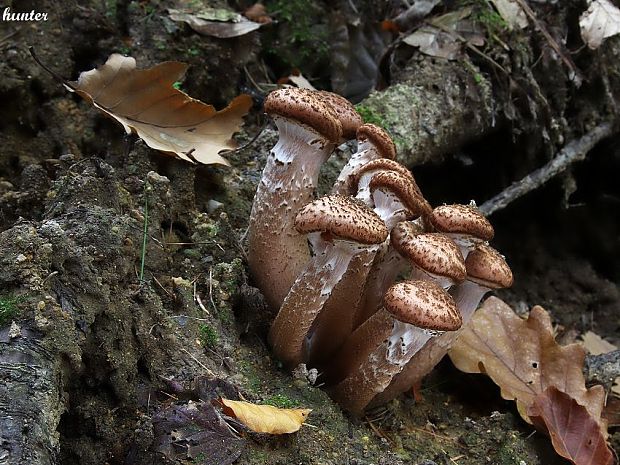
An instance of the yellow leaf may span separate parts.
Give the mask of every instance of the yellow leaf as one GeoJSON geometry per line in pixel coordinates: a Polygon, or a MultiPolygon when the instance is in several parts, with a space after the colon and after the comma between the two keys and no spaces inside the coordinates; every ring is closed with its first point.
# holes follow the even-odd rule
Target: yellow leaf
{"type": "Polygon", "coordinates": [[[219,402],[223,407],[224,413],[237,419],[253,431],[261,433],[279,434],[292,433],[298,431],[311,411],[311,409],[283,409],[267,405],[258,405],[246,402],[236,401],[220,398],[219,402]]]}
{"type": "Polygon", "coordinates": [[[171,153],[186,161],[207,164],[229,164],[218,152],[235,147],[232,136],[241,126],[243,117],[252,106],[251,98],[244,94],[237,97],[223,110],[216,111],[214,107],[194,99],[173,87],[174,83],[182,78],[187,68],[186,64],[178,62],[165,62],[148,69],[137,70],[135,58],[112,54],[105,64],[96,69],[81,73],[77,81],[66,83],[67,87],[122,124],[127,133],[135,133],[154,149],[171,153]]]}

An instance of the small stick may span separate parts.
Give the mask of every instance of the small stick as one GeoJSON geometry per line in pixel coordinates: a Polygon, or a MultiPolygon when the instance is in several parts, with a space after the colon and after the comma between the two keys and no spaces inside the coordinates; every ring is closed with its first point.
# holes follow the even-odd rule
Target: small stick
{"type": "Polygon", "coordinates": [[[533,11],[525,0],[515,0],[521,7],[525,13],[544,36],[553,50],[560,56],[562,60],[574,75],[573,77],[569,76],[570,79],[575,82],[576,86],[580,88],[583,78],[581,74],[570,57],[565,53],[564,53],[555,39],[551,35],[542,23],[538,19],[533,11]]]}
{"type": "Polygon", "coordinates": [[[491,199],[483,203],[479,208],[485,216],[489,216],[495,212],[502,209],[515,200],[546,183],[548,180],[567,169],[573,163],[583,160],[591,149],[601,140],[610,136],[614,133],[614,125],[610,122],[605,122],[596,127],[579,139],[574,140],[567,144],[552,160],[542,167],[534,171],[522,179],[514,183],[491,199]]]}

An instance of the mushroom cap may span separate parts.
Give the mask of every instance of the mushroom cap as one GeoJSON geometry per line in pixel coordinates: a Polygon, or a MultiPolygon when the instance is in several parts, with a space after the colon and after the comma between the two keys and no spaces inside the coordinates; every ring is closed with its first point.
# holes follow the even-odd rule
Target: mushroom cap
{"type": "Polygon", "coordinates": [[[318,96],[318,92],[300,88],[288,87],[273,91],[265,98],[264,107],[265,112],[271,115],[275,115],[295,121],[311,128],[331,142],[336,143],[340,140],[342,133],[342,128],[339,120],[334,110],[322,99],[318,96]]]}
{"type": "Polygon", "coordinates": [[[464,259],[459,248],[453,240],[441,233],[420,233],[420,227],[409,222],[399,222],[391,232],[391,243],[398,253],[426,272],[448,278],[456,282],[461,282],[466,279],[466,269],[464,259]]]}
{"type": "Polygon", "coordinates": [[[467,205],[456,204],[452,205],[445,205],[437,207],[433,210],[429,218],[430,223],[437,231],[445,233],[467,234],[483,240],[488,241],[492,239],[494,235],[494,230],[491,224],[481,212],[475,207],[467,205]]]}
{"type": "Polygon", "coordinates": [[[436,283],[431,281],[405,281],[396,284],[389,288],[383,299],[384,307],[396,319],[423,329],[439,331],[454,331],[460,328],[462,324],[462,319],[459,311],[452,297],[440,286],[436,283]]]}
{"type": "Polygon", "coordinates": [[[512,286],[513,282],[513,276],[510,268],[501,254],[493,248],[485,244],[479,244],[468,256],[465,262],[467,273],[467,279],[480,285],[492,289],[508,288],[512,286]]]}
{"type": "Polygon", "coordinates": [[[295,227],[298,232],[304,234],[315,232],[325,232],[342,239],[354,241],[363,244],[378,244],[384,242],[388,235],[388,231],[386,226],[379,216],[371,209],[364,204],[351,197],[334,194],[326,196],[309,203],[299,210],[295,219],[295,227]]]}
{"type": "Polygon", "coordinates": [[[344,97],[335,93],[321,90],[317,92],[319,98],[335,112],[340,122],[342,130],[342,137],[347,140],[355,138],[358,128],[362,125],[363,121],[360,114],[356,111],[354,106],[344,97]]]}
{"type": "Polygon", "coordinates": [[[355,195],[357,191],[360,178],[365,174],[371,171],[380,170],[395,171],[408,178],[412,181],[417,191],[421,194],[412,174],[408,169],[396,161],[385,158],[378,158],[370,161],[359,167],[353,172],[349,178],[349,184],[348,186],[350,195],[355,195]]]}
{"type": "Polygon", "coordinates": [[[385,130],[378,126],[370,123],[366,123],[358,127],[356,137],[359,142],[367,140],[374,146],[381,157],[392,160],[396,159],[396,147],[393,141],[389,135],[385,130]]]}
{"type": "Polygon", "coordinates": [[[370,191],[373,192],[377,189],[384,189],[394,193],[403,204],[411,213],[411,217],[415,218],[429,213],[431,210],[430,204],[423,198],[411,177],[406,176],[397,171],[380,171],[373,175],[370,181],[369,186],[370,191]]]}

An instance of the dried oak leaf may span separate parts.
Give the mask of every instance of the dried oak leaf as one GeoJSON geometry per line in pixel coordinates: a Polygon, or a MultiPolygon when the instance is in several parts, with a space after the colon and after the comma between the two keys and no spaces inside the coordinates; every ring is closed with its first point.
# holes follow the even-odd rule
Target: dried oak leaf
{"type": "Polygon", "coordinates": [[[590,49],[596,49],[601,45],[604,39],[620,33],[620,9],[613,4],[610,0],[593,0],[590,4],[587,10],[581,15],[579,20],[581,36],[590,49]]]}
{"type": "Polygon", "coordinates": [[[237,96],[224,110],[216,111],[214,107],[194,99],[173,87],[174,83],[182,78],[187,68],[186,64],[178,62],[164,62],[147,69],[136,69],[136,59],[113,53],[103,66],[81,73],[77,81],[67,82],[67,87],[122,124],[127,133],[135,132],[148,145],[157,150],[174,154],[185,161],[207,164],[218,164],[229,165],[228,161],[218,154],[222,150],[236,147],[231,135],[239,130],[243,118],[252,106],[251,98],[244,94],[237,96]]]}
{"type": "Polygon", "coordinates": [[[527,413],[538,429],[549,433],[556,452],[576,465],[611,465],[613,461],[613,456],[606,443],[605,435],[600,425],[585,408],[569,395],[551,386],[536,397],[528,408],[527,413]]]}
{"type": "Polygon", "coordinates": [[[574,398],[576,402],[584,406],[593,418],[599,421],[604,404],[605,393],[601,385],[586,389],[582,371],[585,355],[583,347],[578,343],[560,347],[555,340],[549,315],[542,307],[536,306],[532,309],[527,321],[516,315],[510,307],[498,298],[490,297],[474,315],[449,352],[450,357],[457,368],[467,373],[486,373],[501,389],[502,397],[509,400],[516,400],[519,412],[526,421],[531,422],[527,414],[527,409],[534,401],[537,396],[552,386],[574,398]]]}
{"type": "Polygon", "coordinates": [[[241,401],[236,401],[220,398],[215,402],[223,408],[223,412],[227,415],[235,418],[253,431],[258,433],[281,434],[292,433],[298,431],[311,411],[311,409],[284,409],[275,407],[268,405],[258,405],[241,401]]]}

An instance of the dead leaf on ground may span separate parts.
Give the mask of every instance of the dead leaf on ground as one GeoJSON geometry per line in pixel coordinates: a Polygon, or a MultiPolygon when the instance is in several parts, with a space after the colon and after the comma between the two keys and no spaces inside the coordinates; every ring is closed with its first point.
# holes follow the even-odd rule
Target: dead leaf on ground
{"type": "Polygon", "coordinates": [[[552,386],[568,394],[587,409],[590,414],[598,421],[601,417],[605,395],[602,385],[586,389],[584,376],[582,371],[585,355],[583,347],[578,343],[562,347],[556,343],[549,315],[542,307],[537,306],[532,309],[527,320],[522,319],[506,304],[498,298],[490,297],[475,314],[454,345],[449,354],[456,367],[465,372],[472,373],[487,373],[500,388],[502,397],[509,400],[516,400],[519,412],[526,421],[530,421],[526,412],[537,396],[552,386]]]}
{"type": "Polygon", "coordinates": [[[178,62],[164,62],[147,69],[137,70],[135,58],[112,54],[105,64],[95,69],[81,73],[77,81],[68,82],[67,87],[121,123],[128,134],[134,131],[150,148],[174,154],[185,161],[207,164],[229,164],[218,152],[237,147],[231,138],[240,128],[244,117],[252,106],[251,98],[244,94],[237,96],[224,110],[216,111],[214,107],[194,99],[174,88],[173,84],[184,76],[188,65],[178,62]]]}
{"type": "Polygon", "coordinates": [[[298,431],[311,411],[311,409],[285,409],[279,408],[269,405],[258,405],[241,401],[235,401],[221,398],[216,402],[222,407],[225,414],[235,418],[253,431],[260,433],[281,434],[292,433],[298,431]]]}
{"type": "Polygon", "coordinates": [[[620,9],[613,4],[610,0],[595,0],[590,3],[588,8],[580,17],[579,21],[582,38],[591,50],[599,47],[605,39],[620,33],[620,9]]]}
{"type": "Polygon", "coordinates": [[[428,25],[422,27],[404,38],[403,42],[408,45],[419,48],[421,52],[427,55],[453,60],[457,59],[460,55],[464,43],[468,43],[476,46],[482,46],[484,43],[484,36],[475,26],[472,22],[466,19],[471,15],[471,8],[466,8],[453,12],[436,17],[428,19],[428,25]]]}
{"type": "Polygon", "coordinates": [[[226,465],[231,464],[239,458],[245,446],[245,441],[234,434],[211,404],[206,402],[190,402],[181,404],[173,404],[162,408],[155,413],[152,418],[154,443],[156,450],[172,461],[179,460],[192,460],[196,461],[201,458],[200,463],[204,465],[226,465]]]}
{"type": "Polygon", "coordinates": [[[519,4],[513,0],[491,0],[502,18],[507,24],[509,29],[522,29],[528,26],[527,16],[519,4]]]}
{"type": "Polygon", "coordinates": [[[299,70],[295,69],[291,73],[290,75],[282,79],[278,80],[278,84],[284,84],[291,83],[300,88],[303,88],[311,90],[316,90],[316,89],[299,70]]]}
{"type": "Polygon", "coordinates": [[[195,13],[191,13],[174,9],[168,9],[170,19],[176,22],[183,22],[189,25],[192,29],[200,34],[207,35],[219,38],[231,38],[241,36],[260,28],[265,23],[254,22],[237,13],[226,10],[210,9],[195,13]]]}
{"type": "Polygon", "coordinates": [[[528,408],[527,413],[538,429],[549,433],[556,452],[576,465],[611,465],[614,457],[606,443],[605,436],[600,424],[593,418],[585,408],[569,395],[551,386],[536,397],[528,408]]]}

